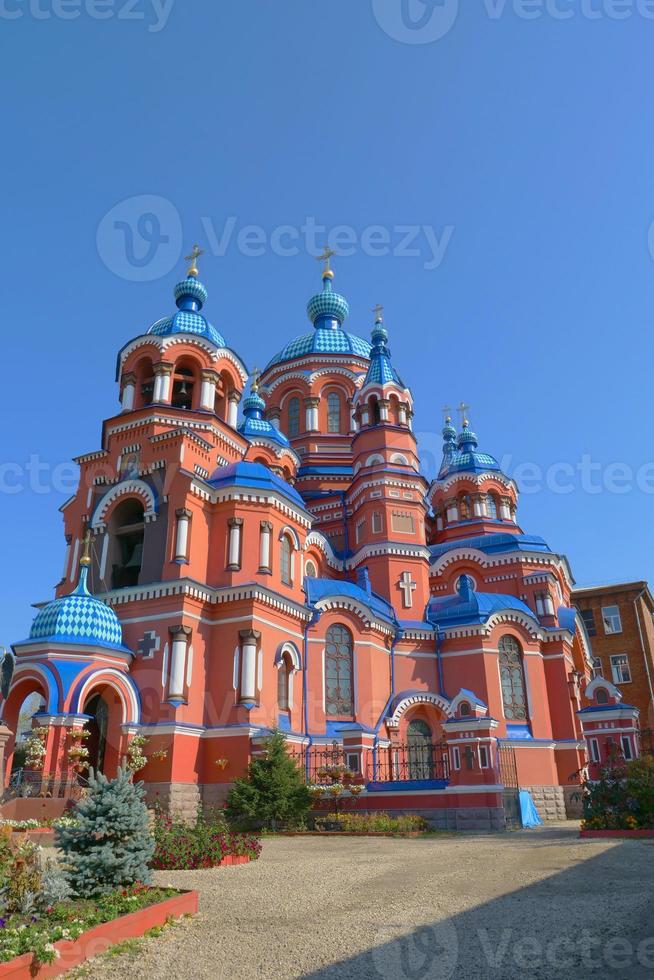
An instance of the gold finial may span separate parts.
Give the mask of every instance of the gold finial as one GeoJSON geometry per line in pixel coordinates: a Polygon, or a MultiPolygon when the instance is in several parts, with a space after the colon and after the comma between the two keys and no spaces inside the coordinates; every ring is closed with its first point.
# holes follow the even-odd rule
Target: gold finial
{"type": "Polygon", "coordinates": [[[375,315],[375,322],[379,323],[383,322],[383,313],[384,307],[378,303],[372,310],[375,315]]]}
{"type": "Polygon", "coordinates": [[[197,277],[199,274],[197,266],[197,259],[204,254],[204,250],[199,247],[199,245],[195,244],[192,249],[191,253],[185,257],[185,261],[191,263],[187,271],[187,276],[197,277]]]}
{"type": "Polygon", "coordinates": [[[444,419],[444,423],[447,424],[451,423],[452,419],[451,418],[451,408],[449,405],[445,405],[442,409],[444,419]]]}
{"type": "Polygon", "coordinates": [[[254,367],[252,371],[251,392],[257,393],[259,389],[260,379],[262,371],[258,367],[254,367]]]}
{"type": "Polygon", "coordinates": [[[84,534],[82,555],[80,559],[80,566],[87,567],[91,565],[91,559],[90,555],[91,545],[91,532],[90,527],[87,526],[84,534]]]}
{"type": "Polygon", "coordinates": [[[458,409],[461,417],[461,423],[464,428],[469,425],[469,421],[467,417],[467,413],[470,407],[469,405],[462,401],[458,409]]]}
{"type": "Polygon", "coordinates": [[[328,246],[326,246],[323,252],[323,254],[316,257],[317,261],[321,261],[325,262],[325,266],[323,270],[323,278],[333,278],[334,273],[331,268],[330,263],[331,258],[337,254],[335,251],[328,246]]]}

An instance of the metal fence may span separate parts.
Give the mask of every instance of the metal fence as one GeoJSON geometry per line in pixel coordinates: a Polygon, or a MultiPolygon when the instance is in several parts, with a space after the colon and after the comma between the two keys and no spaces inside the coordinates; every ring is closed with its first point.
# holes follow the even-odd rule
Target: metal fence
{"type": "Polygon", "coordinates": [[[305,773],[307,782],[318,785],[331,783],[330,772],[346,767],[346,757],[343,747],[336,743],[330,747],[322,745],[306,747],[290,752],[291,757],[295,759],[300,769],[305,773]]]}
{"type": "Polygon", "coordinates": [[[18,797],[79,799],[88,783],[86,779],[77,773],[73,773],[65,775],[55,772],[48,772],[20,769],[12,773],[4,794],[4,800],[18,797]]]}
{"type": "Polygon", "coordinates": [[[367,774],[369,780],[381,782],[449,780],[449,763],[447,749],[444,743],[431,743],[424,742],[394,745],[378,751],[376,761],[369,763],[367,774]]]}

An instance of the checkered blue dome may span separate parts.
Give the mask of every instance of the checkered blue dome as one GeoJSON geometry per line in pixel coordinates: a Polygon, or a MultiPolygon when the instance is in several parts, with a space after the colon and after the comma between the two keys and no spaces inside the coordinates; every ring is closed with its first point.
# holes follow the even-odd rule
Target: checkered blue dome
{"type": "Polygon", "coordinates": [[[336,321],[340,326],[349,314],[349,306],[346,299],[341,295],[333,291],[331,279],[326,276],[323,280],[323,290],[310,299],[307,305],[307,313],[314,326],[318,326],[318,321],[327,318],[336,321]]]}
{"type": "Polygon", "coordinates": [[[244,418],[238,428],[239,432],[251,441],[256,438],[263,439],[284,447],[290,446],[289,439],[269,421],[262,416],[265,409],[265,403],[256,389],[251,391],[243,403],[244,411],[244,418]]]}
{"type": "Polygon", "coordinates": [[[391,362],[390,351],[387,344],[388,338],[388,333],[379,319],[372,330],[372,345],[370,357],[370,363],[363,387],[364,390],[368,385],[380,385],[393,384],[404,389],[404,384],[391,362]]]}
{"type": "Polygon", "coordinates": [[[78,585],[72,593],[49,603],[39,611],[31,627],[30,640],[48,639],[55,642],[93,646],[99,646],[123,650],[121,625],[115,613],[109,606],[92,596],[87,587],[88,567],[82,567],[78,585]]]}
{"type": "Polygon", "coordinates": [[[472,473],[501,472],[501,467],[497,460],[489,454],[477,451],[477,437],[466,421],[456,441],[456,431],[448,418],[443,431],[444,440],[443,453],[443,459],[438,479],[443,479],[455,473],[472,473]]]}
{"type": "Polygon", "coordinates": [[[193,276],[188,276],[183,280],[177,283],[174,288],[174,295],[178,310],[175,314],[158,320],[149,328],[148,333],[163,336],[186,333],[204,337],[217,347],[226,347],[225,338],[200,312],[207,298],[207,290],[203,283],[193,276]]]}

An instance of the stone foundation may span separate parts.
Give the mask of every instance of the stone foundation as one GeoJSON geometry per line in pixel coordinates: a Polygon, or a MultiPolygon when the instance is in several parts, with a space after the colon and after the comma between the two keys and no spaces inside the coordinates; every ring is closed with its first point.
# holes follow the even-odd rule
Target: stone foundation
{"type": "Polygon", "coordinates": [[[146,802],[150,805],[157,804],[165,811],[191,821],[197,816],[198,808],[201,802],[201,788],[198,784],[186,783],[146,783],[146,802]]]}
{"type": "Polygon", "coordinates": [[[530,792],[539,815],[543,822],[550,822],[566,820],[568,816],[564,791],[564,787],[556,785],[550,786],[524,786],[520,788],[530,792]]]}
{"type": "Polygon", "coordinates": [[[583,815],[583,810],[582,797],[583,791],[581,786],[568,786],[562,787],[564,793],[566,814],[569,819],[582,819],[583,815]]]}
{"type": "MultiPolygon", "coordinates": [[[[504,809],[500,807],[496,808],[490,807],[466,808],[395,809],[388,807],[382,811],[393,816],[412,814],[418,815],[427,821],[434,830],[492,832],[502,831],[506,829],[506,822],[504,809]]],[[[379,810],[370,810],[369,813],[379,813],[379,810]]]]}

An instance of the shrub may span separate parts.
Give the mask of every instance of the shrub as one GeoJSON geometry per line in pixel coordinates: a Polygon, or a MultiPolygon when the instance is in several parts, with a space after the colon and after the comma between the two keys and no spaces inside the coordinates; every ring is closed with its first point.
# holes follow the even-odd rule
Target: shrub
{"type": "Polygon", "coordinates": [[[110,781],[103,775],[90,773],[88,794],[76,804],[73,814],[77,824],[63,826],[59,823],[55,829],[55,841],[65,854],[68,879],[75,893],[82,896],[105,894],[137,882],[149,883],[151,875],[148,865],[154,851],[154,841],[150,829],[149,815],[143,800],[144,791],[142,785],[133,785],[128,770],[120,769],[116,778],[110,781]]]}
{"type": "Polygon", "coordinates": [[[311,805],[311,793],[305,782],[303,773],[288,753],[283,735],[276,730],[267,741],[265,756],[250,763],[246,777],[235,781],[229,794],[226,809],[226,816],[231,825],[238,828],[275,830],[281,827],[294,827],[302,824],[311,805]]]}
{"type": "Polygon", "coordinates": [[[259,856],[261,849],[260,841],[255,836],[230,833],[227,829],[222,815],[204,815],[200,812],[194,824],[177,817],[156,812],[154,823],[155,850],[151,864],[156,870],[188,870],[215,867],[228,855],[247,856],[254,860],[259,856]]]}
{"type": "Polygon", "coordinates": [[[403,834],[421,832],[427,832],[430,828],[428,823],[418,815],[412,814],[402,815],[394,817],[384,812],[365,812],[347,813],[340,812],[329,814],[316,820],[316,828],[320,830],[323,825],[331,826],[338,824],[339,831],[353,833],[380,833],[403,834]]]}
{"type": "Polygon", "coordinates": [[[625,764],[616,762],[603,769],[598,780],[584,783],[583,810],[583,829],[604,829],[613,830],[654,828],[654,757],[646,755],[625,764]]]}

